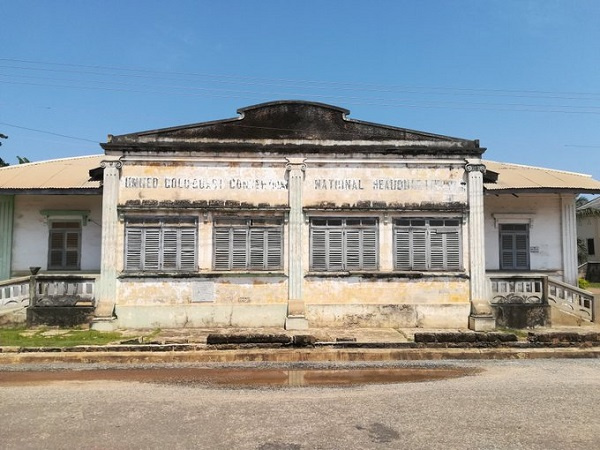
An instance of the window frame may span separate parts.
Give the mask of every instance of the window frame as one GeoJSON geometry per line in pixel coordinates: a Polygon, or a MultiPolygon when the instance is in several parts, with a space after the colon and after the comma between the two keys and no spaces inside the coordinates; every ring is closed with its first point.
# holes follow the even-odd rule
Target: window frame
{"type": "Polygon", "coordinates": [[[258,272],[282,271],[284,267],[284,217],[260,216],[216,216],[213,222],[212,268],[216,271],[241,272],[260,271],[258,272]]]}
{"type": "Polygon", "coordinates": [[[183,272],[194,272],[198,270],[198,217],[185,217],[159,216],[157,217],[129,217],[125,218],[124,241],[124,257],[123,266],[125,272],[147,272],[156,273],[183,272]]]}
{"type": "Polygon", "coordinates": [[[47,271],[77,271],[81,270],[81,260],[82,234],[83,224],[81,220],[65,219],[56,218],[48,221],[49,230],[48,241],[47,271]],[[62,243],[61,248],[53,247],[55,235],[62,235],[62,243]],[[75,252],[76,256],[76,264],[72,265],[68,265],[69,252],[75,252]],[[52,254],[56,252],[60,252],[61,264],[53,264],[54,259],[52,254]],[[69,246],[69,235],[73,235],[77,236],[77,243],[73,246],[69,246]],[[57,224],[63,224],[61,223],[77,225],[76,227],[53,227],[57,224]]]}
{"type": "Polygon", "coordinates": [[[531,263],[530,252],[530,225],[526,223],[503,223],[499,225],[499,230],[498,234],[499,238],[499,266],[500,270],[509,271],[529,271],[531,263]],[[512,264],[509,266],[505,265],[504,261],[504,257],[509,251],[503,248],[503,239],[510,236],[512,239],[512,243],[510,251],[512,255],[512,264]],[[524,249],[519,250],[518,248],[517,236],[525,237],[524,249]],[[518,264],[519,252],[523,253],[527,264],[518,264]],[[508,227],[523,227],[523,229],[511,229],[508,227]]]}
{"type": "Polygon", "coordinates": [[[464,272],[463,259],[463,239],[462,218],[453,216],[436,217],[430,216],[407,216],[393,218],[392,233],[393,263],[394,271],[419,272],[464,272]],[[408,247],[401,247],[401,238],[408,247]],[[400,254],[402,248],[406,249],[404,255],[400,254]],[[415,251],[415,245],[419,246],[415,251]],[[400,259],[404,256],[404,262],[400,259]],[[404,232],[405,236],[400,235],[404,232]]]}
{"type": "Polygon", "coordinates": [[[309,263],[310,271],[322,273],[331,272],[355,272],[378,271],[380,262],[379,233],[379,218],[371,216],[314,216],[310,218],[309,237],[309,263]],[[336,247],[331,247],[333,241],[336,247]]]}

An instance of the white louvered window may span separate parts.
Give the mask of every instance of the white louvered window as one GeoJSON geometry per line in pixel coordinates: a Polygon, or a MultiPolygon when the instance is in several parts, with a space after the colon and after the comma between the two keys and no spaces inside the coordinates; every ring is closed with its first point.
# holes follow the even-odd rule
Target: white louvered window
{"type": "Polygon", "coordinates": [[[221,217],[215,219],[213,238],[213,265],[215,270],[236,271],[261,270],[279,270],[283,268],[283,231],[282,218],[243,218],[221,217]]]}
{"type": "Polygon", "coordinates": [[[125,271],[166,271],[195,271],[197,258],[197,218],[170,218],[130,218],[126,220],[125,239],[125,271]]]}
{"type": "Polygon", "coordinates": [[[376,218],[312,218],[310,224],[310,268],[314,271],[347,271],[378,270],[378,223],[376,218]]]}
{"type": "Polygon", "coordinates": [[[500,224],[500,266],[501,270],[529,270],[530,266],[529,259],[529,224],[500,224]]]}
{"type": "Polygon", "coordinates": [[[394,220],[394,264],[396,270],[409,271],[448,271],[461,270],[462,266],[461,249],[461,232],[459,219],[435,218],[401,218],[394,220]]]}

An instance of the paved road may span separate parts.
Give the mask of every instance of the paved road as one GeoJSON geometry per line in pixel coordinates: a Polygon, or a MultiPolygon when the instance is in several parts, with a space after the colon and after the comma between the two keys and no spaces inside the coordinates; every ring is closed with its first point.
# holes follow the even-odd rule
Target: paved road
{"type": "MultiPolygon", "coordinates": [[[[38,382],[26,385],[0,385],[0,449],[51,448],[122,449],[171,448],[287,450],[318,449],[600,449],[600,360],[529,360],[522,361],[441,362],[424,364],[429,368],[454,366],[484,369],[480,374],[427,382],[346,387],[226,388],[187,382],[83,381],[38,382]]],[[[398,363],[385,366],[414,367],[425,363],[398,363]]],[[[57,367],[38,366],[28,368],[49,370],[57,367]]],[[[17,370],[14,366],[0,366],[0,370],[17,370]]],[[[73,370],[91,367],[69,365],[73,370]]],[[[94,366],[102,371],[108,367],[94,366]]]]}

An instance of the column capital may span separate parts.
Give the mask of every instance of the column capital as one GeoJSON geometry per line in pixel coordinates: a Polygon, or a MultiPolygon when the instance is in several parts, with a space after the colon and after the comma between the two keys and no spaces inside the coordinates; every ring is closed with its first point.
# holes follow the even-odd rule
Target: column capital
{"type": "Polygon", "coordinates": [[[118,160],[102,160],[100,164],[102,168],[111,168],[116,169],[118,170],[122,168],[122,162],[118,160]]]}
{"type": "Polygon", "coordinates": [[[291,158],[286,158],[287,163],[286,164],[286,171],[299,170],[303,172],[306,170],[307,166],[305,162],[306,160],[305,158],[297,157],[289,157],[291,158]]]}
{"type": "Polygon", "coordinates": [[[482,174],[486,172],[486,166],[482,163],[470,163],[470,162],[465,165],[465,169],[467,173],[476,172],[481,172],[482,174]]]}

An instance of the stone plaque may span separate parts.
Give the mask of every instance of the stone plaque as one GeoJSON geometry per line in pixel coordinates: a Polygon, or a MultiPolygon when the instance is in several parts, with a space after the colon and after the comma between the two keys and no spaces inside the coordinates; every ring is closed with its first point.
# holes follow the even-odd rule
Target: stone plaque
{"type": "Polygon", "coordinates": [[[194,283],[193,289],[192,302],[196,303],[201,302],[215,302],[215,286],[214,282],[210,281],[199,281],[194,283]]]}

